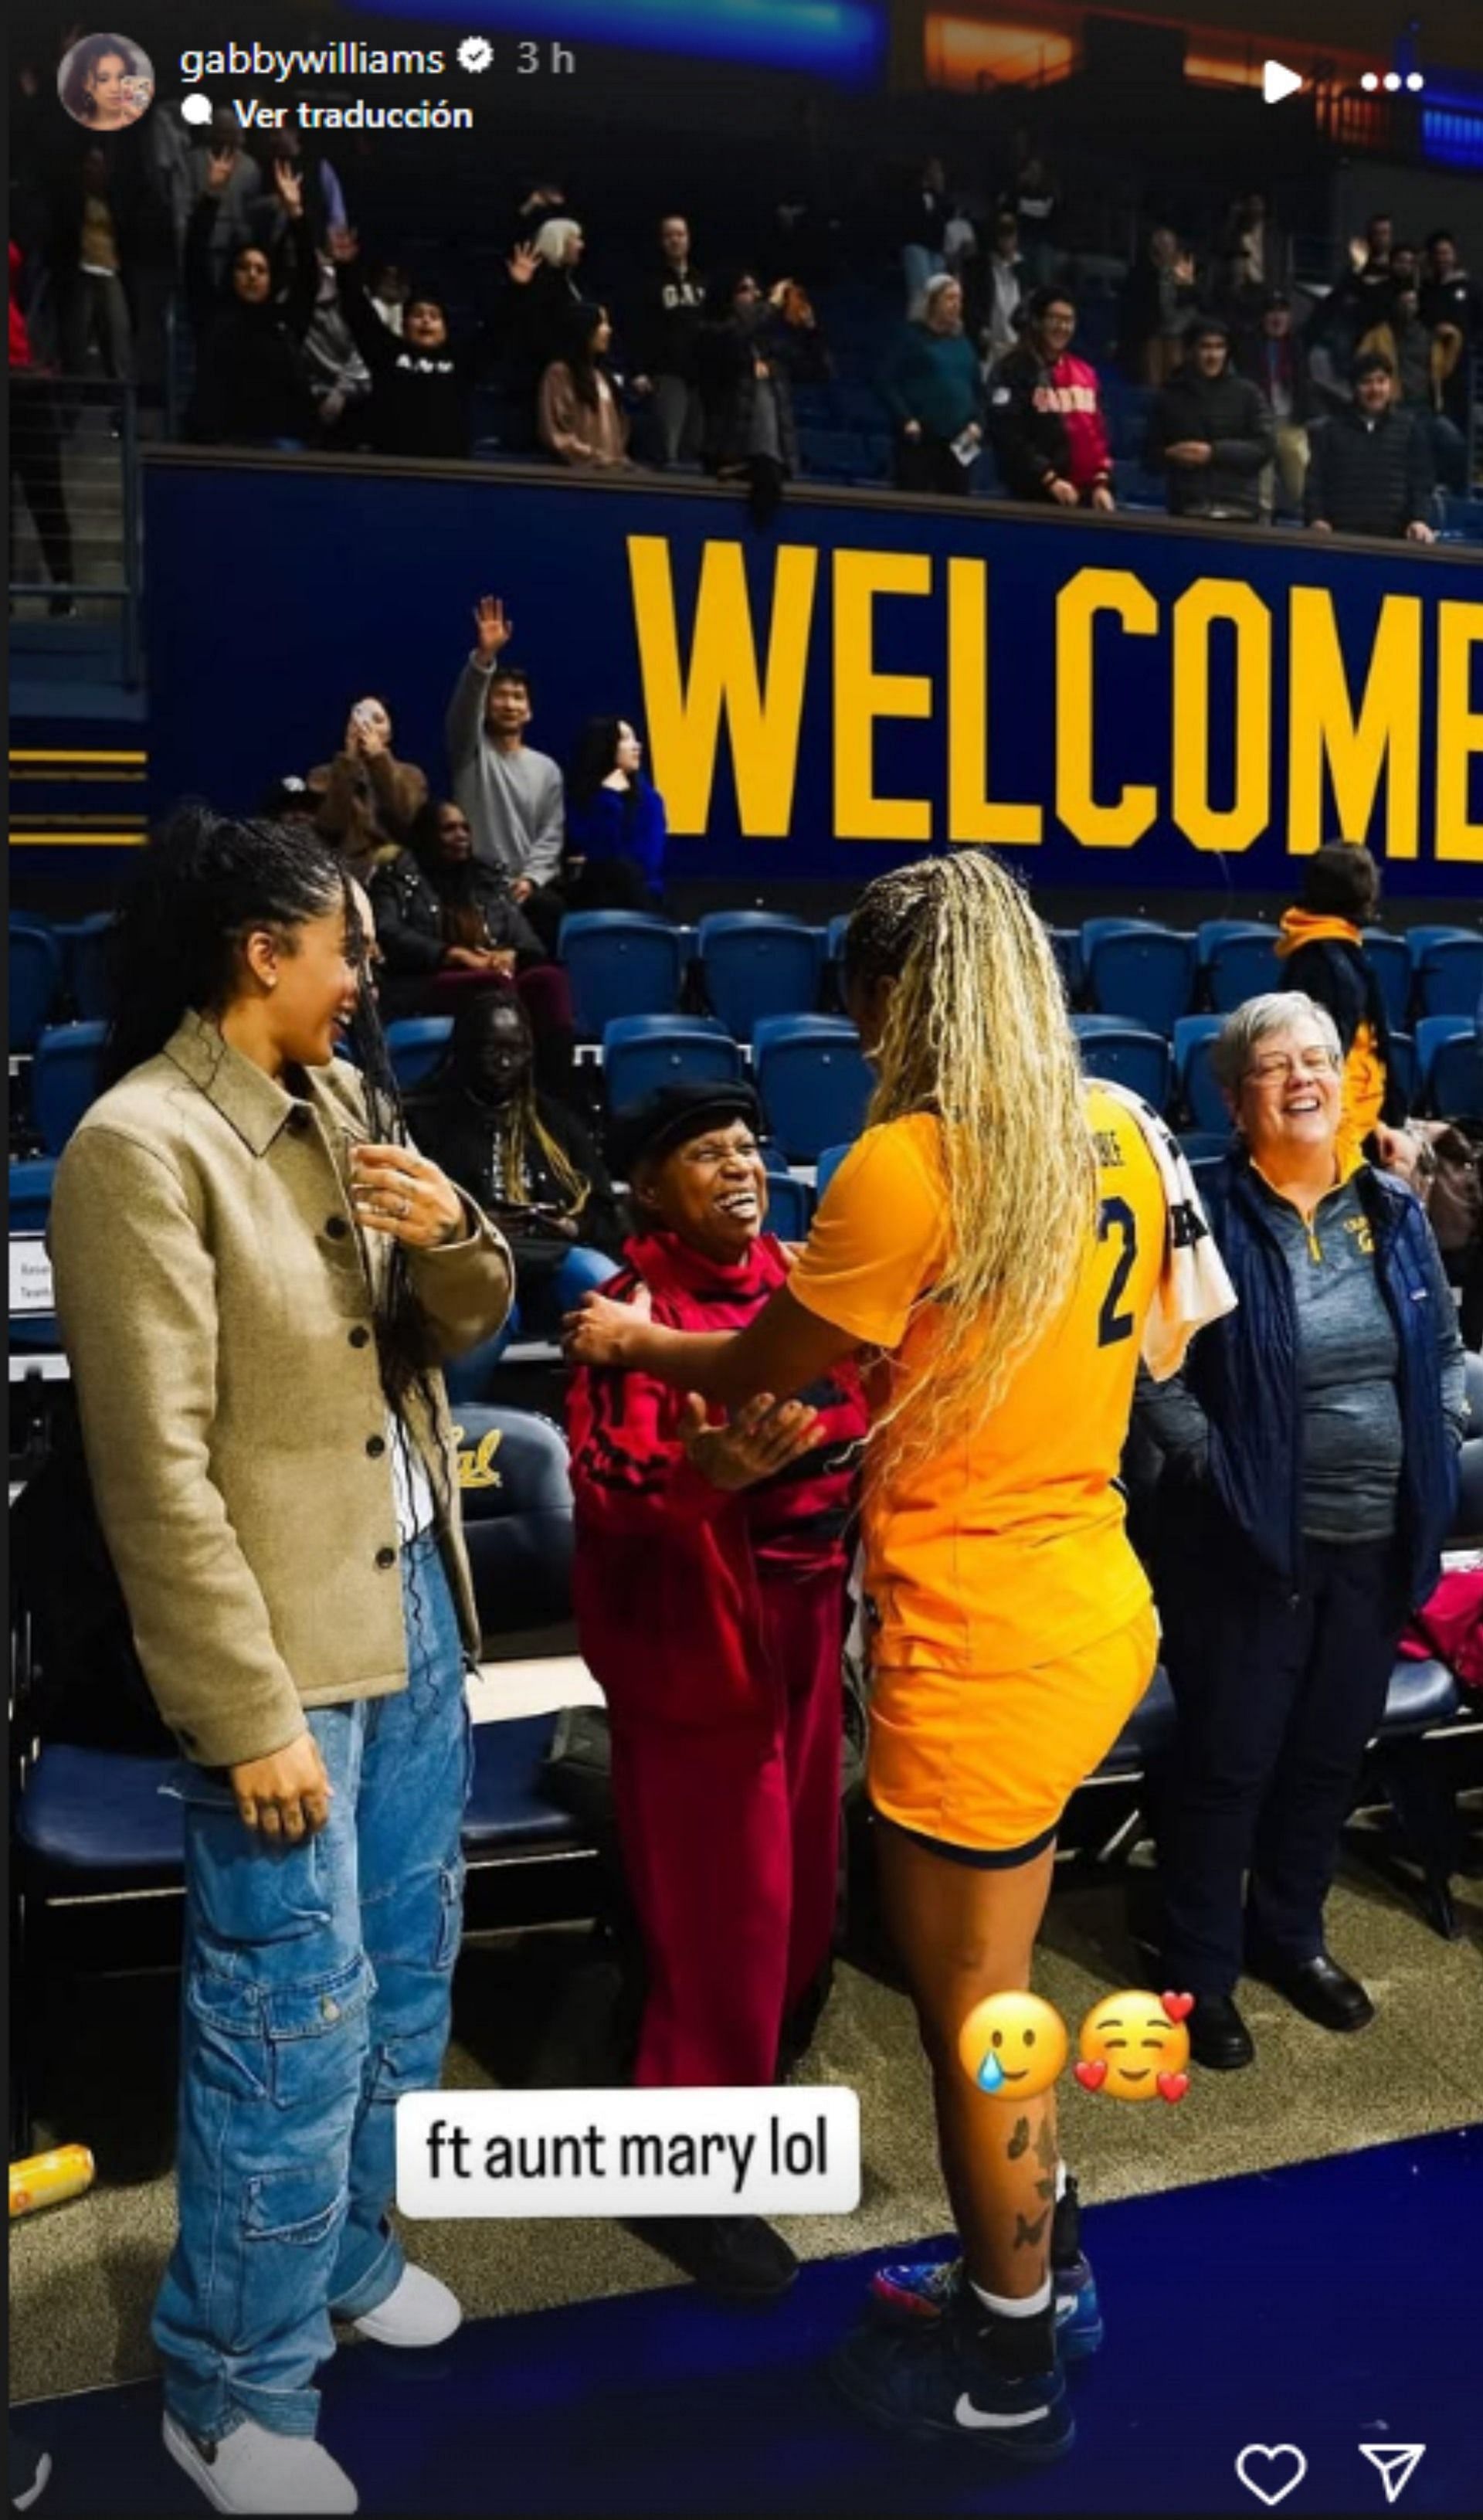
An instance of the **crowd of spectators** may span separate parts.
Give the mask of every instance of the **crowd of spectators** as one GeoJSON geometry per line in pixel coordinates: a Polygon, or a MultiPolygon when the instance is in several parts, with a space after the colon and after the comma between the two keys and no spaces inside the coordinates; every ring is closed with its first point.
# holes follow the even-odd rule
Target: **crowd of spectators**
{"type": "MultiPolygon", "coordinates": [[[[671,202],[637,251],[594,231],[564,182],[551,173],[516,188],[501,234],[482,236],[454,292],[417,271],[399,238],[382,233],[368,261],[337,166],[291,130],[247,136],[225,107],[198,140],[166,111],[119,131],[79,130],[25,162],[12,216],[28,229],[22,297],[52,368],[136,381],[150,365],[140,338],[171,293],[186,319],[191,376],[180,425],[197,441],[441,459],[490,447],[605,474],[696,466],[745,487],[763,518],[813,453],[794,392],[828,383],[834,368],[813,283],[786,260],[807,211],[788,207],[748,264],[707,256],[704,225],[671,202]]],[[[1329,283],[1295,286],[1293,242],[1261,192],[1249,191],[1193,238],[1157,216],[1126,264],[1069,249],[1063,186],[1030,131],[1017,132],[998,180],[960,192],[937,156],[883,192],[884,226],[905,292],[896,340],[882,300],[873,378],[898,488],[1105,508],[1165,498],[1170,515],[1251,524],[1284,515],[1318,528],[1427,540],[1436,523],[1435,486],[1465,490],[1472,358],[1483,338],[1483,295],[1446,230],[1411,244],[1376,214],[1329,283]],[[1101,319],[1116,273],[1123,274],[1110,341],[1101,319]]]]}

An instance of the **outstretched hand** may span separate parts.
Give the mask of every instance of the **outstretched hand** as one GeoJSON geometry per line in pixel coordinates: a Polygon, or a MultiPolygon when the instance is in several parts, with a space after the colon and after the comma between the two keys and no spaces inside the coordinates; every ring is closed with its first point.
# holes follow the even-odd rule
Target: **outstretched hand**
{"type": "Polygon", "coordinates": [[[516,245],[507,262],[507,269],[513,283],[522,287],[528,285],[539,269],[541,257],[536,251],[533,241],[516,245]]]}
{"type": "Polygon", "coordinates": [[[640,1284],[628,1302],[619,1302],[589,1289],[580,1308],[562,1318],[562,1346],[569,1364],[601,1368],[622,1368],[631,1362],[635,1332],[652,1319],[652,1301],[648,1288],[640,1284]]]}
{"type": "Polygon", "coordinates": [[[763,1393],[748,1401],[724,1426],[706,1424],[706,1403],[698,1394],[688,1394],[677,1430],[689,1460],[712,1485],[727,1493],[739,1492],[778,1473],[814,1445],[820,1422],[816,1411],[794,1399],[778,1406],[772,1395],[763,1393]]]}
{"type": "Polygon", "coordinates": [[[286,158],[276,158],[273,163],[274,182],[281,202],[291,221],[302,216],[303,209],[302,193],[302,178],[286,158]]]}
{"type": "Polygon", "coordinates": [[[503,650],[513,636],[514,624],[506,619],[502,600],[486,594],[479,599],[473,609],[478,653],[482,656],[494,657],[503,650]]]}

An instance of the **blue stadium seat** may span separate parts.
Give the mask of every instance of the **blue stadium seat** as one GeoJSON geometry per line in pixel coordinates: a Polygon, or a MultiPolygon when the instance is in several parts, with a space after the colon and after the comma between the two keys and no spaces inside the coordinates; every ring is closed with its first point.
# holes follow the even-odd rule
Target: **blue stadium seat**
{"type": "Polygon", "coordinates": [[[1172,1687],[1164,1670],[1160,1665],[1131,1717],[1097,1771],[1099,1778],[1140,1774],[1172,1747],[1178,1721],[1172,1687]]]}
{"type": "Polygon", "coordinates": [[[53,1158],[13,1162],[8,1169],[9,1230],[11,1234],[44,1234],[48,1222],[57,1166],[53,1158]]]}
{"type": "Polygon", "coordinates": [[[1247,1000],[1282,986],[1281,967],[1275,957],[1280,931],[1264,922],[1206,922],[1198,931],[1201,965],[1205,971],[1213,1010],[1224,1014],[1234,1011],[1247,1000]],[[1225,932],[1213,935],[1209,931],[1216,926],[1225,932]]]}
{"type": "Polygon", "coordinates": [[[1203,1200],[1225,1161],[1225,1155],[1204,1154],[1191,1159],[1191,1169],[1196,1191],[1203,1200]]]}
{"type": "Polygon", "coordinates": [[[1422,923],[1407,928],[1405,939],[1411,958],[1414,972],[1418,972],[1424,956],[1434,943],[1461,938],[1469,942],[1476,942],[1477,930],[1454,923],[1440,924],[1422,923]]]}
{"type": "Polygon", "coordinates": [[[104,912],[74,922],[62,923],[57,931],[62,950],[65,984],[75,1015],[84,1020],[108,1020],[112,1012],[112,993],[109,950],[115,923],[114,914],[104,912]]]}
{"type": "Polygon", "coordinates": [[[710,1007],[738,1041],[749,1041],[759,1018],[816,1011],[826,940],[819,930],[791,917],[756,910],[712,913],[699,921],[697,935],[697,955],[710,1007]]]}
{"type": "Polygon", "coordinates": [[[385,1027],[385,1038],[394,1075],[401,1093],[408,1093],[429,1081],[443,1061],[454,1029],[452,1015],[410,1016],[394,1020],[385,1027]]]}
{"type": "Polygon", "coordinates": [[[1363,931],[1365,947],[1375,973],[1384,1001],[1388,1022],[1392,1030],[1407,1028],[1414,983],[1413,960],[1405,938],[1377,928],[1368,928],[1363,931]]]}
{"type": "Polygon", "coordinates": [[[744,1072],[741,1050],[717,1018],[703,1016],[637,1014],[609,1020],[603,1035],[605,1095],[609,1111],[615,1112],[641,1100],[660,1086],[683,1079],[731,1083],[742,1079],[744,1072]]]}
{"type": "Polygon", "coordinates": [[[1422,1016],[1460,1015],[1473,1018],[1483,996],[1483,934],[1471,937],[1462,934],[1437,938],[1422,951],[1417,968],[1418,1008],[1422,1016]]]}
{"type": "Polygon", "coordinates": [[[673,1012],[677,1008],[686,953],[685,932],[648,913],[611,910],[572,914],[562,922],[558,956],[568,971],[577,1038],[585,1042],[601,1041],[609,1022],[624,1016],[673,1012]]]}
{"type": "Polygon", "coordinates": [[[850,1143],[841,1143],[824,1148],[818,1156],[815,1171],[815,1192],[816,1203],[823,1198],[830,1183],[850,1150],[850,1143]]]}
{"type": "Polygon", "coordinates": [[[75,1125],[100,1090],[100,1070],[108,1027],[100,1021],[48,1027],[37,1040],[31,1074],[31,1116],[46,1154],[60,1155],[75,1125]]]}
{"type": "Polygon", "coordinates": [[[1213,1013],[1183,1016],[1174,1029],[1174,1058],[1179,1096],[1190,1114],[1195,1129],[1230,1134],[1231,1116],[1209,1063],[1209,1047],[1222,1028],[1224,1018],[1213,1013]]]}
{"type": "Polygon", "coordinates": [[[1417,1099],[1423,1107],[1440,1117],[1483,1119],[1483,1051],[1472,1019],[1450,1015],[1423,1016],[1416,1026],[1416,1045],[1419,1075],[1417,1099]]]}
{"type": "Polygon", "coordinates": [[[873,1087],[872,1073],[861,1055],[856,1028],[843,1017],[814,1014],[765,1016],[755,1027],[753,1038],[755,1079],[771,1134],[779,1140],[790,1164],[816,1162],[823,1149],[859,1134],[873,1087]]]}
{"type": "Polygon", "coordinates": [[[1416,1106],[1418,1093],[1418,1070],[1415,1036],[1406,1031],[1391,1029],[1389,1036],[1390,1063],[1398,1090],[1410,1110],[1416,1106]]]}
{"type": "Polygon", "coordinates": [[[852,914],[847,912],[831,917],[826,928],[826,960],[831,965],[837,966],[842,963],[845,937],[849,926],[852,914]]]}
{"type": "Polygon", "coordinates": [[[1083,925],[1083,949],[1090,996],[1096,1011],[1128,1018],[1167,1037],[1191,1001],[1195,974],[1195,944],[1192,935],[1149,922],[1093,920],[1083,925]]]}
{"type": "Polygon", "coordinates": [[[1204,1161],[1219,1159],[1228,1151],[1231,1144],[1232,1132],[1229,1126],[1224,1130],[1199,1130],[1181,1132],[1179,1141],[1182,1150],[1191,1165],[1204,1161]]]}
{"type": "Polygon", "coordinates": [[[776,1170],[770,1165],[767,1171],[767,1207],[765,1229],[786,1240],[802,1240],[806,1238],[812,1218],[814,1199],[809,1184],[785,1170],[776,1170]]]}
{"type": "Polygon", "coordinates": [[[1074,1004],[1082,992],[1085,975],[1082,937],[1079,929],[1051,926],[1048,931],[1055,957],[1064,984],[1068,1001],[1074,1004]]]}
{"type": "Polygon", "coordinates": [[[1168,1040],[1159,1031],[1121,1016],[1101,1014],[1076,1014],[1071,1018],[1080,1046],[1084,1070],[1090,1078],[1104,1077],[1140,1095],[1157,1111],[1163,1111],[1170,1098],[1172,1070],[1168,1040]]]}
{"type": "Polygon", "coordinates": [[[9,920],[8,976],[9,988],[9,1049],[12,1054],[30,1052],[35,1046],[55,1006],[62,975],[62,956],[56,933],[48,922],[12,914],[9,920]]]}

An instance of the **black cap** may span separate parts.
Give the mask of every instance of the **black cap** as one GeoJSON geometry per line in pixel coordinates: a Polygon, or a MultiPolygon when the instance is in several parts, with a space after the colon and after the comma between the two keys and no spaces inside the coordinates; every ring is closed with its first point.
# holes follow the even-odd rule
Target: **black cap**
{"type": "Polygon", "coordinates": [[[321,799],[309,788],[307,781],[297,775],[288,775],[274,781],[264,794],[258,809],[264,819],[280,819],[296,815],[316,816],[321,799]]]}
{"type": "Polygon", "coordinates": [[[1381,372],[1391,379],[1396,374],[1391,360],[1381,351],[1374,349],[1359,353],[1353,360],[1350,371],[1351,381],[1356,382],[1371,373],[1381,372]]]}
{"type": "Polygon", "coordinates": [[[1193,315],[1186,325],[1185,338],[1191,345],[1200,338],[1206,337],[1219,337],[1229,344],[1233,338],[1232,327],[1221,315],[1212,313],[1193,315]]]}
{"type": "Polygon", "coordinates": [[[711,1125],[740,1119],[760,1134],[763,1114],[753,1088],[743,1083],[690,1080],[667,1084],[616,1114],[608,1129],[608,1155],[613,1175],[626,1181],[641,1157],[661,1155],[711,1125]]]}

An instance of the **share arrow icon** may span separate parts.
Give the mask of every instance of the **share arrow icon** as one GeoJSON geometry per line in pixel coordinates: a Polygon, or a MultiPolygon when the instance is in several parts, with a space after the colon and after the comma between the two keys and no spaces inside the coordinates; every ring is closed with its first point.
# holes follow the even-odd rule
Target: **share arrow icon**
{"type": "Polygon", "coordinates": [[[1425,2445],[1382,2447],[1360,2445],[1361,2453],[1373,2465],[1380,2477],[1388,2505],[1394,2505],[1425,2452],[1425,2445]]]}

